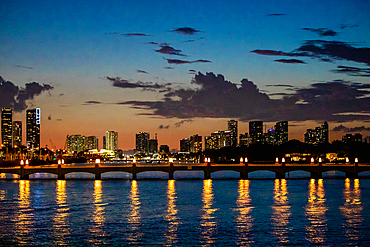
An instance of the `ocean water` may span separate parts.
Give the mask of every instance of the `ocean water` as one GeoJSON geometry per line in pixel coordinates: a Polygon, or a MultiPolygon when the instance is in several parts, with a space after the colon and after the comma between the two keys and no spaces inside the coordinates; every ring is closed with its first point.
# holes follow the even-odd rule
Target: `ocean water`
{"type": "Polygon", "coordinates": [[[58,180],[0,180],[0,245],[17,246],[100,246],[104,245],[117,246],[137,245],[142,246],[154,245],[169,246],[281,246],[289,245],[308,246],[370,246],[370,179],[327,179],[310,179],[194,180],[58,180]]]}

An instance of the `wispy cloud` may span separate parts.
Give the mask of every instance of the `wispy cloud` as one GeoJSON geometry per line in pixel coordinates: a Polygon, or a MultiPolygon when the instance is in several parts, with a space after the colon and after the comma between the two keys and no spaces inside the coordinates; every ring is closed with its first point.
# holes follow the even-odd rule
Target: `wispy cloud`
{"type": "Polygon", "coordinates": [[[337,36],[338,34],[338,33],[332,30],[325,28],[302,28],[302,30],[310,31],[317,34],[321,37],[328,36],[337,36]]]}
{"type": "Polygon", "coordinates": [[[355,132],[370,131],[370,127],[361,126],[357,127],[350,128],[346,127],[341,124],[341,125],[335,127],[334,126],[333,131],[339,132],[337,131],[350,132],[355,132]]]}
{"type": "Polygon", "coordinates": [[[273,13],[271,14],[266,15],[269,16],[284,16],[288,14],[278,13],[273,13]]]}
{"type": "Polygon", "coordinates": [[[167,125],[161,125],[160,124],[159,129],[167,129],[171,126],[167,125]]]}
{"type": "Polygon", "coordinates": [[[277,59],[279,60],[274,60],[274,61],[282,63],[297,64],[306,64],[304,61],[296,59],[277,59]]]}
{"type": "Polygon", "coordinates": [[[27,66],[21,65],[14,65],[15,67],[27,69],[33,69],[35,68],[27,66]]]}
{"type": "Polygon", "coordinates": [[[136,70],[138,74],[139,73],[148,74],[148,72],[143,70],[136,70]]]}
{"type": "Polygon", "coordinates": [[[332,72],[339,73],[344,73],[351,76],[368,77],[370,77],[370,68],[360,68],[356,67],[342,66],[337,66],[337,69],[332,70],[332,72]]]}
{"type": "Polygon", "coordinates": [[[172,83],[158,84],[159,83],[147,82],[143,82],[139,81],[135,82],[132,82],[128,80],[123,79],[119,77],[108,77],[107,75],[106,79],[112,82],[112,86],[115,87],[127,89],[131,89],[140,88],[145,91],[152,90],[154,91],[159,90],[164,90],[168,89],[168,87],[172,85],[172,83]]]}
{"type": "Polygon", "coordinates": [[[161,49],[155,50],[156,52],[164,54],[173,55],[182,56],[186,56],[180,52],[182,52],[183,51],[176,49],[175,49],[167,44],[161,44],[161,49]]]}
{"type": "Polygon", "coordinates": [[[122,34],[127,37],[142,36],[150,36],[152,35],[148,35],[143,33],[124,33],[126,34],[122,34]]]}
{"type": "Polygon", "coordinates": [[[340,27],[340,29],[352,28],[359,27],[359,25],[358,24],[350,25],[341,24],[340,27]]]}
{"type": "Polygon", "coordinates": [[[183,120],[182,120],[178,122],[177,122],[174,124],[176,128],[182,127],[181,126],[185,123],[189,123],[194,121],[191,119],[185,119],[183,120]]]}

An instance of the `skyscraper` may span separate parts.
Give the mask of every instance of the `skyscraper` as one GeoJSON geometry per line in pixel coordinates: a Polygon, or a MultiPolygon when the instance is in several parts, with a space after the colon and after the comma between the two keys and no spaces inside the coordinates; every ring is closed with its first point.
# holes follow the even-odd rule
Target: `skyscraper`
{"type": "Polygon", "coordinates": [[[13,138],[13,145],[21,146],[22,144],[22,121],[13,121],[12,134],[13,138]]]}
{"type": "Polygon", "coordinates": [[[201,152],[202,150],[202,136],[198,136],[197,134],[190,137],[190,152],[195,153],[201,152]]]}
{"type": "Polygon", "coordinates": [[[229,120],[228,123],[228,131],[230,131],[230,141],[231,141],[230,145],[233,146],[237,146],[238,142],[238,122],[235,120],[229,120]]]}
{"type": "Polygon", "coordinates": [[[190,152],[190,139],[188,138],[183,138],[185,139],[181,139],[180,142],[180,152],[190,152]]]}
{"type": "Polygon", "coordinates": [[[106,131],[105,138],[106,136],[106,145],[105,149],[108,150],[114,151],[118,150],[118,132],[112,131],[106,131]]]}
{"type": "Polygon", "coordinates": [[[288,121],[280,121],[282,122],[277,122],[275,126],[275,141],[276,145],[280,145],[287,142],[288,140],[288,121]]]}
{"type": "Polygon", "coordinates": [[[67,135],[66,141],[67,151],[73,153],[77,154],[81,152],[85,151],[85,143],[86,139],[85,136],[79,135],[67,135]]]}
{"type": "Polygon", "coordinates": [[[86,139],[85,144],[85,148],[89,150],[94,149],[98,149],[98,138],[95,136],[88,136],[86,139]]]}
{"type": "Polygon", "coordinates": [[[10,108],[2,108],[1,123],[2,145],[10,147],[12,146],[12,109],[10,108]]]}
{"type": "Polygon", "coordinates": [[[317,127],[314,129],[306,129],[308,130],[304,133],[304,137],[305,143],[317,145],[318,144],[327,143],[329,142],[328,123],[325,121],[322,125],[317,127]]]}
{"type": "Polygon", "coordinates": [[[145,132],[138,132],[140,133],[136,134],[136,147],[135,152],[137,153],[148,154],[149,152],[149,141],[150,137],[149,133],[145,132]]]}
{"type": "Polygon", "coordinates": [[[158,151],[158,140],[156,139],[150,139],[148,145],[149,145],[148,149],[149,153],[157,153],[158,151]]]}
{"type": "Polygon", "coordinates": [[[26,134],[27,148],[30,149],[39,149],[40,147],[40,125],[41,123],[40,108],[35,108],[37,109],[31,109],[26,111],[26,134]]]}
{"type": "Polygon", "coordinates": [[[249,124],[249,130],[250,144],[264,143],[263,132],[263,122],[261,121],[250,121],[249,124]]]}

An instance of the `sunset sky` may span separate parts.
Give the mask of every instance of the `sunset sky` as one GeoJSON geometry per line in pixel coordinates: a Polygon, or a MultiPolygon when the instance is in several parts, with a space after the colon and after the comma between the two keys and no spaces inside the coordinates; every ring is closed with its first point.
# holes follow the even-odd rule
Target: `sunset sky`
{"type": "Polygon", "coordinates": [[[42,116],[41,129],[41,146],[51,146],[50,138],[57,148],[63,148],[67,134],[97,135],[102,148],[102,137],[108,129],[119,132],[119,148],[125,150],[135,148],[135,132],[148,131],[153,139],[158,132],[159,145],[166,144],[179,150],[179,140],[194,134],[205,136],[215,131],[227,129],[227,119],[239,119],[239,133],[248,132],[248,122],[252,120],[263,120],[270,129],[276,121],[289,120],[289,139],[303,140],[304,131],[328,121],[330,130],[330,141],[340,139],[344,134],[358,132],[366,136],[370,135],[370,4],[368,0],[335,1],[266,1],[109,1],[30,1],[2,0],[0,7],[0,107],[13,107],[13,120],[23,120],[25,144],[25,109],[40,107],[42,116]]]}

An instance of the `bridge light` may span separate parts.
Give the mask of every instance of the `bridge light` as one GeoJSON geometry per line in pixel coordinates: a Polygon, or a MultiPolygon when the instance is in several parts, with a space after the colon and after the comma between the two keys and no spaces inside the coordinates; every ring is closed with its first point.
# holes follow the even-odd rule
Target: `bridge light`
{"type": "Polygon", "coordinates": [[[132,162],[132,163],[136,163],[136,159],[134,158],[132,162]]]}
{"type": "Polygon", "coordinates": [[[207,163],[208,161],[207,157],[205,157],[204,162],[207,163]]]}
{"type": "Polygon", "coordinates": [[[322,162],[322,158],[319,158],[319,163],[321,163],[322,162]]]}
{"type": "Polygon", "coordinates": [[[61,161],[62,165],[63,164],[65,163],[63,158],[61,161]]]}
{"type": "Polygon", "coordinates": [[[61,160],[58,160],[58,164],[61,164],[61,160]]]}
{"type": "Polygon", "coordinates": [[[358,158],[355,158],[355,163],[358,163],[358,158]]]}
{"type": "Polygon", "coordinates": [[[173,163],[173,158],[169,158],[169,163],[173,163]]]}
{"type": "Polygon", "coordinates": [[[100,159],[96,159],[95,163],[98,164],[102,163],[101,162],[100,159]]]}
{"type": "Polygon", "coordinates": [[[21,165],[24,165],[24,161],[22,159],[20,162],[21,165]]]}
{"type": "Polygon", "coordinates": [[[277,156],[275,162],[278,163],[279,163],[279,158],[277,156]]]}
{"type": "Polygon", "coordinates": [[[29,165],[29,160],[27,159],[25,163],[27,165],[29,165]]]}
{"type": "Polygon", "coordinates": [[[285,158],[282,158],[282,163],[285,163],[285,158]]]}
{"type": "Polygon", "coordinates": [[[346,163],[349,163],[349,159],[350,158],[346,157],[346,163]]]}
{"type": "Polygon", "coordinates": [[[314,163],[314,158],[312,156],[311,160],[311,163],[314,163]]]}
{"type": "Polygon", "coordinates": [[[241,156],[240,160],[240,163],[243,163],[243,158],[241,156]]]}
{"type": "Polygon", "coordinates": [[[248,158],[247,157],[244,159],[245,163],[248,163],[248,158]]]}

